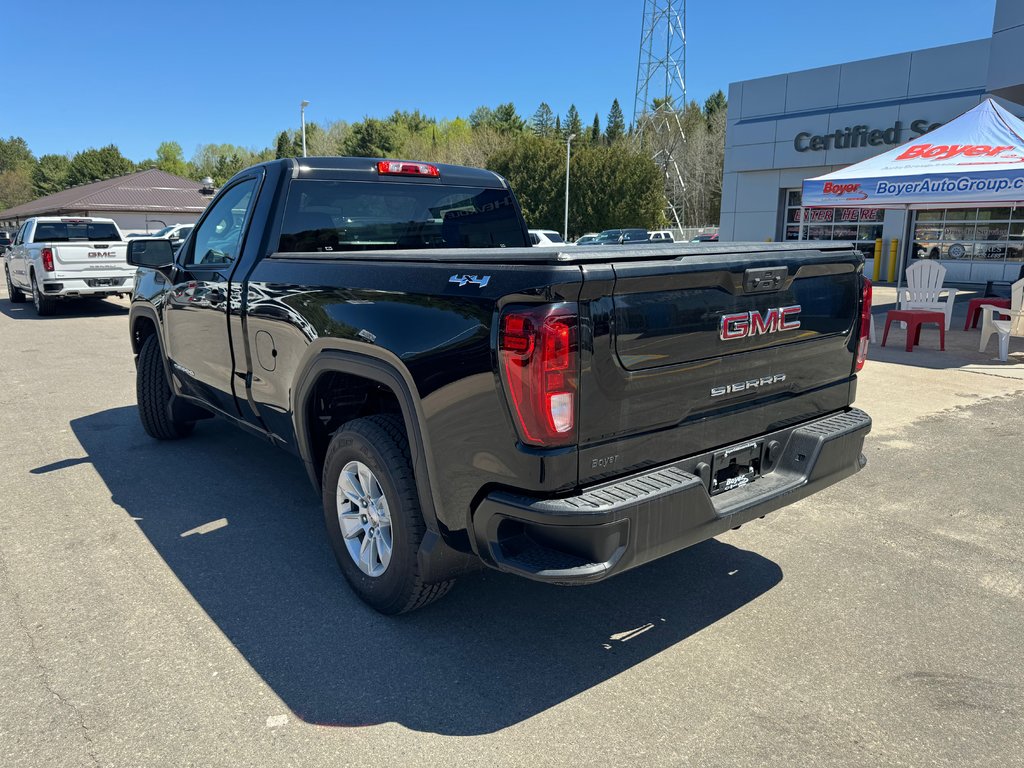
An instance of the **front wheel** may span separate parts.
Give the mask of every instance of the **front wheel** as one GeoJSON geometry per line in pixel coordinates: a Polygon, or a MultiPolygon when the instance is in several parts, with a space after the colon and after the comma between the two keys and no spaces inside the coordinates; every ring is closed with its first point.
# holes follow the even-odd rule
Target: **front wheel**
{"type": "Polygon", "coordinates": [[[399,614],[422,607],[446,594],[454,582],[450,580],[435,584],[425,584],[419,576],[418,550],[425,531],[410,459],[408,442],[399,418],[389,415],[379,415],[350,421],[333,436],[325,457],[323,479],[323,506],[328,537],[341,570],[357,595],[370,606],[383,614],[399,614]]]}
{"type": "Polygon", "coordinates": [[[24,292],[14,286],[10,277],[9,269],[5,264],[5,270],[6,286],[9,298],[12,303],[22,303],[26,301],[26,296],[24,292]]]}
{"type": "Polygon", "coordinates": [[[37,282],[34,272],[30,275],[31,283],[31,289],[35,311],[38,316],[51,316],[55,314],[57,301],[51,297],[48,297],[43,294],[37,282]]]}
{"type": "Polygon", "coordinates": [[[174,416],[170,406],[172,395],[163,362],[161,350],[156,335],[150,335],[144,341],[139,354],[137,364],[136,387],[139,416],[144,429],[151,437],[162,440],[176,439],[188,436],[193,430],[195,422],[183,420],[174,416]]]}

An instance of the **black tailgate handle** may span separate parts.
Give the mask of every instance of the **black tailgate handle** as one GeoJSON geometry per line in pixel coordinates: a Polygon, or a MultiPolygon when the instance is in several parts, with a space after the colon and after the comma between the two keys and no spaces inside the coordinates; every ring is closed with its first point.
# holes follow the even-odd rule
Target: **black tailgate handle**
{"type": "Polygon", "coordinates": [[[743,284],[744,293],[762,293],[780,290],[788,277],[788,269],[782,266],[747,269],[744,273],[743,284]]]}

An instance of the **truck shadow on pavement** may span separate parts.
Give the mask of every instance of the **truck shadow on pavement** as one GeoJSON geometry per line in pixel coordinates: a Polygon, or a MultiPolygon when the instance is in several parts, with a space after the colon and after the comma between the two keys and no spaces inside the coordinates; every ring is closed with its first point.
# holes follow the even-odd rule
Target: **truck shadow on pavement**
{"type": "Polygon", "coordinates": [[[58,304],[56,314],[49,316],[38,316],[31,301],[15,304],[5,298],[0,300],[0,313],[14,320],[25,320],[48,321],[80,317],[101,317],[123,315],[128,315],[129,308],[127,304],[99,299],[86,299],[62,301],[58,304]]]}
{"type": "MultiPolygon", "coordinates": [[[[382,617],[360,603],[349,590],[325,541],[320,504],[299,461],[225,423],[201,422],[192,438],[176,443],[157,443],[143,433],[134,407],[122,407],[75,419],[70,426],[131,525],[133,518],[171,570],[252,667],[299,718],[312,724],[347,727],[396,722],[411,729],[447,735],[476,735],[494,732],[523,721],[599,684],[677,644],[759,597],[783,579],[778,565],[754,553],[713,540],[596,586],[557,588],[489,571],[465,577],[445,599],[423,610],[395,618],[382,617]]],[[[33,472],[54,471],[67,462],[58,461],[33,472]]]]}

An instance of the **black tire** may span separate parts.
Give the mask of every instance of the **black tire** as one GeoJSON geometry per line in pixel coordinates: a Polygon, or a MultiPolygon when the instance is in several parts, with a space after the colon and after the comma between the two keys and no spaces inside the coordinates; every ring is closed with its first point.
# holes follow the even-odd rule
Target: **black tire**
{"type": "Polygon", "coordinates": [[[44,296],[39,287],[33,271],[30,275],[33,302],[37,316],[53,316],[56,312],[56,308],[57,300],[50,297],[44,296]]]}
{"type": "Polygon", "coordinates": [[[326,453],[323,477],[323,506],[328,537],[340,568],[358,597],[381,614],[394,615],[418,609],[444,596],[454,584],[454,580],[431,584],[424,583],[419,575],[418,551],[425,529],[410,459],[409,447],[400,418],[390,415],[380,415],[353,420],[344,425],[333,437],[326,453]],[[391,520],[392,552],[390,562],[382,574],[370,577],[356,565],[343,537],[338,516],[337,492],[339,478],[344,467],[349,461],[360,461],[373,472],[386,498],[391,520]]]}
{"type": "Polygon", "coordinates": [[[13,303],[24,303],[27,297],[23,291],[14,286],[11,280],[8,267],[5,264],[5,271],[6,285],[10,302],[13,303]]]}
{"type": "Polygon", "coordinates": [[[190,435],[194,428],[194,422],[174,418],[170,406],[172,396],[162,358],[159,342],[155,335],[150,335],[144,341],[138,357],[136,383],[138,410],[142,425],[147,434],[156,439],[163,440],[179,439],[190,435]]]}

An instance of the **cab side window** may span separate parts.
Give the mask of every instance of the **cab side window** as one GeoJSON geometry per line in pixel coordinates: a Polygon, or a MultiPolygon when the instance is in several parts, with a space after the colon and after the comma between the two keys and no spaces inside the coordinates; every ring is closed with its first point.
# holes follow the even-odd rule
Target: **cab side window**
{"type": "Polygon", "coordinates": [[[185,266],[221,266],[231,264],[237,258],[243,230],[257,183],[257,179],[246,179],[225,192],[215,204],[196,231],[185,266]]]}

